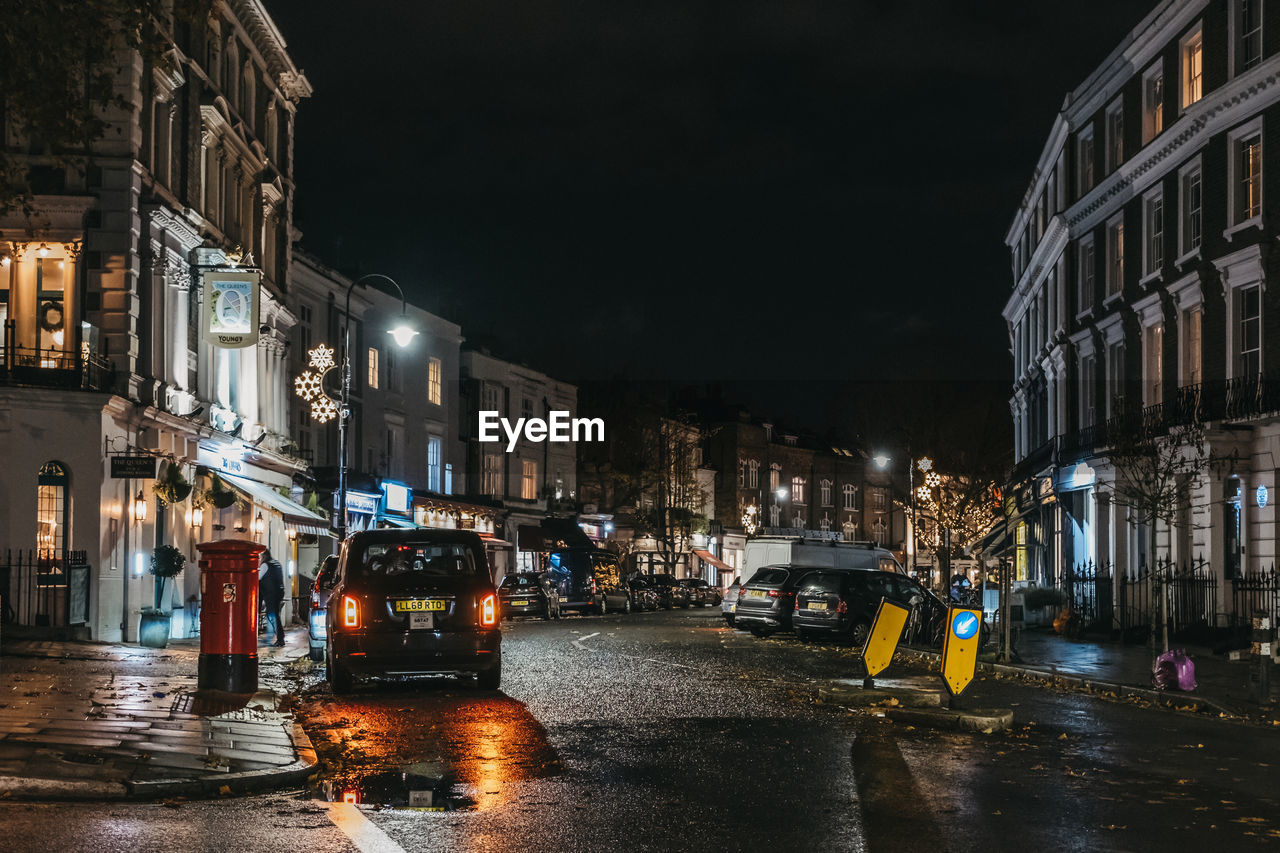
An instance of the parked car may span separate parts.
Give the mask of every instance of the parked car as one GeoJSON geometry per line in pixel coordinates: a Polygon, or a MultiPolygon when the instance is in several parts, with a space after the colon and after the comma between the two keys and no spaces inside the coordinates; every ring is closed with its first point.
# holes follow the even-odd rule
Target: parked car
{"type": "Polygon", "coordinates": [[[326,618],[328,602],[337,577],[338,555],[330,555],[323,559],[311,588],[308,624],[309,642],[309,658],[317,662],[324,660],[326,639],[326,618]]]}
{"type": "Polygon", "coordinates": [[[661,605],[660,597],[658,591],[649,583],[648,579],[641,575],[635,575],[627,581],[631,597],[633,610],[642,611],[657,610],[661,605]]]}
{"type": "Polygon", "coordinates": [[[856,646],[864,646],[882,598],[913,610],[916,618],[909,619],[904,631],[906,642],[918,639],[940,644],[947,611],[946,606],[937,596],[914,580],[895,572],[879,571],[817,570],[807,574],[797,587],[793,615],[793,626],[799,639],[804,641],[818,635],[833,635],[846,639],[856,646]]]}
{"type": "Polygon", "coordinates": [[[741,585],[741,578],[739,577],[733,580],[727,590],[721,602],[722,615],[727,623],[730,627],[735,627],[735,611],[741,585]]]}
{"type": "Polygon", "coordinates": [[[565,549],[549,554],[549,576],[552,587],[560,598],[560,607],[564,609],[603,614],[611,610],[627,613],[632,609],[630,590],[622,579],[619,558],[611,552],[586,547],[565,549]]]}
{"type": "Polygon", "coordinates": [[[749,629],[755,636],[767,636],[777,631],[791,629],[794,605],[795,591],[802,577],[816,570],[811,567],[782,565],[761,567],[741,588],[734,612],[735,627],[749,629]]]}
{"type": "Polygon", "coordinates": [[[395,678],[424,675],[474,676],[480,688],[497,689],[501,679],[500,603],[497,590],[492,584],[482,539],[472,531],[421,529],[369,530],[352,535],[344,545],[327,614],[327,677],[334,693],[349,693],[361,678],[395,678]]]}
{"type": "Polygon", "coordinates": [[[537,615],[547,620],[560,618],[559,596],[553,588],[553,584],[546,573],[518,573],[505,576],[499,586],[499,594],[502,618],[506,619],[518,615],[537,615]]]}
{"type": "Polygon", "coordinates": [[[686,590],[690,606],[704,607],[718,605],[721,598],[718,588],[709,586],[705,579],[698,578],[683,578],[676,583],[686,590]]]}
{"type": "Polygon", "coordinates": [[[674,607],[687,607],[689,603],[688,590],[678,584],[677,579],[669,574],[655,574],[645,576],[650,583],[658,593],[661,607],[668,610],[674,607]]]}

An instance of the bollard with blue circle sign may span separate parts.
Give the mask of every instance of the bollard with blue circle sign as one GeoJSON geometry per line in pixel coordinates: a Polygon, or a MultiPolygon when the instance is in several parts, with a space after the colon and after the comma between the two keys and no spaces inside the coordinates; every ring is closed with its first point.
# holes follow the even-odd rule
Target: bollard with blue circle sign
{"type": "Polygon", "coordinates": [[[978,651],[981,641],[982,610],[977,608],[963,607],[950,607],[947,613],[943,647],[942,678],[951,698],[951,708],[959,707],[959,698],[975,677],[978,651]]]}

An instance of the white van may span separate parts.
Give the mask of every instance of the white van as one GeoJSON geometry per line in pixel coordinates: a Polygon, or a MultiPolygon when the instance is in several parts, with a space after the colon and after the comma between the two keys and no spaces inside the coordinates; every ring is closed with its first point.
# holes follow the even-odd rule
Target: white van
{"type": "Polygon", "coordinates": [[[811,567],[893,571],[902,574],[907,574],[890,551],[871,542],[851,542],[790,537],[765,537],[747,540],[743,570],[741,576],[744,582],[762,567],[772,565],[791,565],[811,567]]]}

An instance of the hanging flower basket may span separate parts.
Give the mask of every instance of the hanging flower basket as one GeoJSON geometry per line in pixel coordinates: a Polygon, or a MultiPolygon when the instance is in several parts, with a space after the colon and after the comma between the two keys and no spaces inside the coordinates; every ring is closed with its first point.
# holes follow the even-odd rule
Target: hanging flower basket
{"type": "Polygon", "coordinates": [[[211,474],[211,487],[204,493],[208,503],[218,509],[227,509],[236,503],[238,499],[237,493],[226,485],[217,474],[211,474]]]}
{"type": "Polygon", "coordinates": [[[158,498],[167,504],[176,504],[186,499],[192,492],[192,485],[184,478],[178,465],[171,462],[166,465],[164,475],[154,483],[154,491],[158,498]]]}

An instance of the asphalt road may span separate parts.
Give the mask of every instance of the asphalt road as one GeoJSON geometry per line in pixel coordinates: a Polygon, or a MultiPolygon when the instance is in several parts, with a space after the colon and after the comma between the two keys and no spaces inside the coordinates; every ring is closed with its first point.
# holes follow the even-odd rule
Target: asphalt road
{"type": "Polygon", "coordinates": [[[1273,781],[1280,762],[1280,732],[990,679],[974,685],[971,704],[1014,706],[1015,729],[995,735],[943,734],[816,702],[817,683],[854,674],[851,649],[801,645],[787,635],[764,640],[726,629],[711,609],[514,623],[505,634],[503,690],[488,693],[450,681],[412,687],[382,686],[343,700],[330,696],[318,670],[300,683],[302,714],[327,768],[313,790],[221,802],[121,805],[0,805],[0,849],[81,850],[529,851],[626,850],[1064,850],[1265,849],[1280,843],[1280,804],[1273,781]]]}

